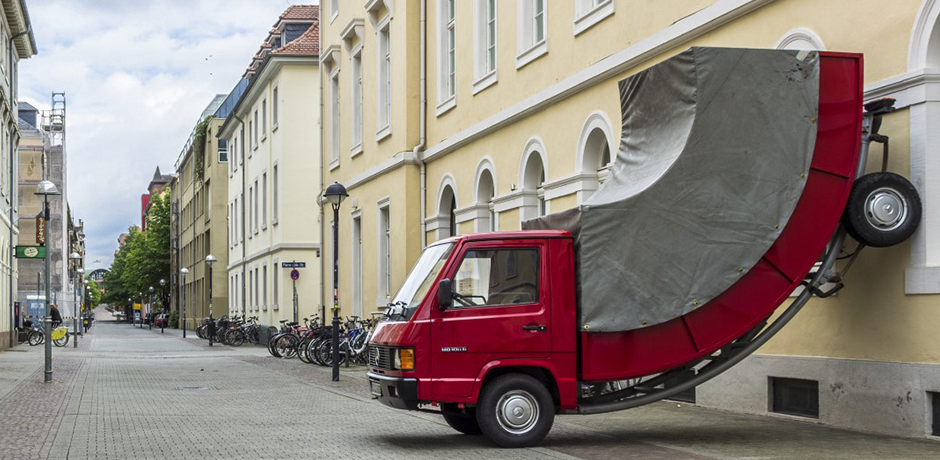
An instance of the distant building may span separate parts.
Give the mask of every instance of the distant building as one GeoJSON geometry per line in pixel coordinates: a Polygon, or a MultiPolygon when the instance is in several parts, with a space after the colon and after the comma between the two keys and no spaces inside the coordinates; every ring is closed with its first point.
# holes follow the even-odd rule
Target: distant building
{"type": "Polygon", "coordinates": [[[164,188],[172,179],[172,175],[163,175],[160,170],[159,166],[157,166],[152,179],[147,188],[148,193],[142,194],[141,197],[141,227],[142,231],[146,231],[146,217],[150,209],[151,201],[153,197],[161,193],[164,188]]]}

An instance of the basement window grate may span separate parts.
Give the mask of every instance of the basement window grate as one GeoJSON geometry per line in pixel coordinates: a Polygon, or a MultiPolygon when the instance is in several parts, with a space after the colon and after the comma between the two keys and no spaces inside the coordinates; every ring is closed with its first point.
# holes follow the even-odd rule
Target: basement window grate
{"type": "Polygon", "coordinates": [[[770,377],[771,397],[771,412],[804,417],[819,418],[819,381],[787,378],[770,377]]]}
{"type": "Polygon", "coordinates": [[[940,436],[940,392],[928,392],[928,399],[930,400],[932,417],[931,424],[931,432],[932,436],[940,436]]]}

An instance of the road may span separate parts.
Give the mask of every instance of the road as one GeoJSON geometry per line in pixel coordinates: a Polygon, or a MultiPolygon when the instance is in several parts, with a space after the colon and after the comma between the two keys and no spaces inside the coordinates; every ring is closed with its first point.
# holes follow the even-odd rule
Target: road
{"type": "Polygon", "coordinates": [[[735,458],[940,459],[940,443],[878,436],[834,429],[787,418],[749,416],[666,402],[624,412],[588,417],[561,415],[541,448],[500,450],[481,437],[458,435],[436,415],[392,410],[370,400],[363,368],[343,369],[340,383],[331,382],[329,370],[271,357],[263,347],[211,347],[192,336],[183,340],[178,331],[138,329],[125,324],[99,322],[77,347],[54,348],[54,383],[42,384],[42,347],[22,345],[0,354],[0,459],[181,459],[404,458],[438,458],[731,459],[735,458]]]}

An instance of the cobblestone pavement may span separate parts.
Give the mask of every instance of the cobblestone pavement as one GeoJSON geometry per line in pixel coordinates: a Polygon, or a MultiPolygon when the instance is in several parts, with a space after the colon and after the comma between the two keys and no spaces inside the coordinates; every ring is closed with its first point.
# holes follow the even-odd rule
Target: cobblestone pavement
{"type": "Polygon", "coordinates": [[[99,322],[77,347],[54,348],[54,383],[42,384],[42,347],[19,346],[0,355],[0,459],[124,459],[177,458],[181,459],[402,458],[562,458],[613,459],[798,458],[940,458],[940,443],[866,435],[778,418],[748,416],[667,403],[594,417],[561,416],[541,448],[514,450],[497,449],[481,437],[458,435],[436,415],[392,410],[370,400],[362,367],[343,368],[340,382],[331,382],[328,369],[270,357],[263,347],[211,347],[195,337],[182,338],[179,331],[135,328],[128,325],[99,322]]]}

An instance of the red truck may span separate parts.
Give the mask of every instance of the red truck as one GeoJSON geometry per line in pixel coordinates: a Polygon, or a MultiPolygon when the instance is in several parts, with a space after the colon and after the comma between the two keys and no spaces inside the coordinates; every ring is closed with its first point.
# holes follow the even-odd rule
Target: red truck
{"type": "Polygon", "coordinates": [[[620,82],[624,139],[607,182],[577,209],[526,222],[524,231],[485,233],[451,238],[428,245],[385,313],[370,342],[368,376],[373,397],[389,407],[410,410],[439,410],[450,427],[465,434],[483,434],[504,448],[537,445],[550,430],[556,414],[591,414],[626,409],[664,399],[709,380],[749,355],[783,327],[812,296],[827,296],[839,289],[846,269],[865,246],[889,246],[905,240],[916,230],[922,212],[918,193],[904,177],[885,171],[864,174],[870,143],[888,143],[879,131],[882,115],[893,110],[890,99],[863,104],[862,55],[840,53],[694,48],[620,82]],[[775,310],[789,299],[792,303],[781,312],[775,310]],[[848,233],[858,244],[847,243],[848,233]]]}

